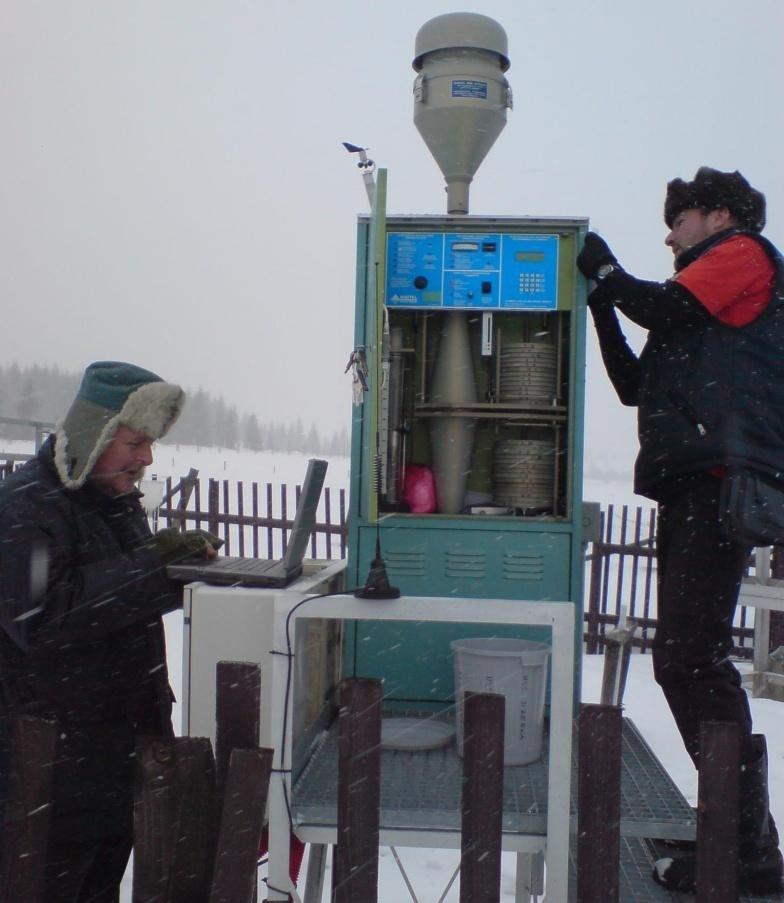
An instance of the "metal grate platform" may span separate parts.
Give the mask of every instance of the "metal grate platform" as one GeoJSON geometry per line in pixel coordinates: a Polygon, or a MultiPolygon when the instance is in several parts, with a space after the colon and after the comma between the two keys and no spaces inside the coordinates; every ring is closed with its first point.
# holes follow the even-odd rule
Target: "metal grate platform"
{"type": "MultiPolygon", "coordinates": [[[[460,831],[460,785],[462,762],[453,746],[423,753],[383,750],[381,768],[381,829],[395,829],[460,831]]],[[[629,836],[689,839],[695,837],[695,818],[692,810],[630,720],[624,718],[622,761],[622,833],[629,836]]],[[[318,744],[293,788],[292,813],[296,824],[323,827],[336,826],[338,753],[336,724],[318,744]]],[[[542,834],[546,832],[547,800],[547,736],[542,761],[527,765],[505,768],[503,826],[504,833],[542,834]]],[[[572,787],[576,789],[576,763],[573,763],[572,787]]],[[[572,814],[574,819],[576,805],[573,797],[572,814]]]]}
{"type": "MultiPolygon", "coordinates": [[[[619,880],[619,903],[672,903],[674,898],[669,892],[654,882],[651,876],[654,859],[648,844],[644,839],[633,837],[621,837],[619,880]]],[[[577,903],[576,845],[572,844],[570,855],[569,903],[577,903]]]]}
{"type": "MultiPolygon", "coordinates": [[[[646,838],[694,839],[696,829],[695,814],[630,719],[624,719],[622,741],[620,903],[665,903],[694,901],[694,897],[671,894],[652,880],[653,861],[669,853],[646,838]]],[[[462,762],[453,746],[427,752],[406,752],[386,750],[382,751],[381,829],[449,831],[460,834],[460,782],[462,762]]],[[[336,828],[338,754],[336,725],[323,735],[294,785],[292,799],[292,814],[296,825],[332,829],[336,828]]],[[[547,735],[544,739],[543,760],[527,766],[505,768],[503,827],[504,833],[539,834],[546,833],[547,796],[547,735]]],[[[576,854],[574,843],[570,856],[569,903],[576,902],[576,854]]],[[[770,897],[741,896],[739,903],[784,903],[784,894],[770,897]]],[[[576,826],[576,808],[574,794],[572,802],[573,831],[576,826]]],[[[573,762],[572,787],[576,789],[576,762],[573,762]]]]}
{"type": "MultiPolygon", "coordinates": [[[[658,847],[654,842],[640,838],[621,837],[620,857],[619,903],[694,903],[695,897],[690,895],[671,893],[654,882],[651,876],[654,860],[673,853],[658,847]]],[[[784,895],[762,896],[741,895],[738,899],[738,903],[784,903],[784,895]]],[[[574,847],[570,853],[569,903],[576,903],[576,859],[574,847]]]]}

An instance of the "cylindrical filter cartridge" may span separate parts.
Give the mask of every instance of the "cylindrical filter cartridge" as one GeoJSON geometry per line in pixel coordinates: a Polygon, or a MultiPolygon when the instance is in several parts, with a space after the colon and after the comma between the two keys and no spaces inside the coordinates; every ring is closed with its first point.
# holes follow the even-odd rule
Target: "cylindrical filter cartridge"
{"type": "Polygon", "coordinates": [[[557,395],[557,357],[555,347],[550,344],[530,342],[512,342],[503,345],[500,352],[499,381],[498,391],[500,402],[528,402],[534,404],[550,404],[557,395]]]}
{"type": "Polygon", "coordinates": [[[523,440],[510,439],[498,441],[494,446],[493,461],[493,503],[539,513],[552,511],[554,483],[554,444],[547,440],[523,440]]]}

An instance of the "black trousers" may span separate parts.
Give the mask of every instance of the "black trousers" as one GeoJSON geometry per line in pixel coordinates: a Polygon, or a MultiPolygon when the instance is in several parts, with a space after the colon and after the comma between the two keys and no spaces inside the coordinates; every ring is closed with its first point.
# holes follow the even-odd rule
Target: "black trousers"
{"type": "Polygon", "coordinates": [[[95,841],[50,844],[47,856],[44,900],[48,903],[119,903],[119,888],[126,869],[132,846],[132,837],[117,836],[95,841]]]}
{"type": "Polygon", "coordinates": [[[746,763],[754,757],[751,742],[752,719],[745,691],[741,687],[740,675],[729,659],[732,646],[731,628],[743,572],[751,548],[731,542],[720,533],[718,518],[720,480],[708,474],[696,474],[673,481],[660,496],[657,542],[658,588],[657,630],[653,646],[654,675],[664,693],[688,752],[695,764],[699,763],[699,733],[701,721],[737,722],[741,732],[741,760],[746,763]]]}

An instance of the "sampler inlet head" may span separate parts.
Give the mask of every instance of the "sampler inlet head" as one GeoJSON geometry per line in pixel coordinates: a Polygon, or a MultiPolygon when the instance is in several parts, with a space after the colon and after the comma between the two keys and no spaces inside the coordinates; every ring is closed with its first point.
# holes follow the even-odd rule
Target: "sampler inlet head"
{"type": "Polygon", "coordinates": [[[447,182],[448,214],[468,213],[469,186],[475,173],[506,123],[506,109],[512,107],[511,89],[503,74],[509,67],[507,36],[503,28],[488,16],[470,13],[452,13],[435,17],[424,24],[417,33],[413,66],[418,74],[414,83],[414,122],[439,166],[447,182]]]}

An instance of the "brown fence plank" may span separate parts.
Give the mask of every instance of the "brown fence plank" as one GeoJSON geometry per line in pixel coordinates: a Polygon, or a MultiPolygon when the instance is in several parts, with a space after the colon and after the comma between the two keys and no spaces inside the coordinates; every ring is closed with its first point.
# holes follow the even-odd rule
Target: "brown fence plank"
{"type": "MultiPolygon", "coordinates": [[[[342,525],[346,523],[346,490],[341,488],[340,491],[340,524],[342,525]]],[[[347,551],[347,531],[341,531],[340,535],[341,539],[341,559],[345,559],[347,551]]]]}
{"type": "MultiPolygon", "coordinates": [[[[285,522],[287,518],[287,488],[284,483],[280,488],[281,516],[281,520],[285,522]]],[[[288,531],[284,525],[281,532],[282,536],[282,554],[285,554],[288,542],[288,531]]]]}
{"type": "Polygon", "coordinates": [[[380,800],[380,761],[382,684],[379,680],[360,678],[347,678],[340,685],[337,839],[334,859],[332,897],[333,903],[375,903],[378,898],[378,872],[380,800]]]}
{"type": "MultiPolygon", "coordinates": [[[[223,519],[222,521],[224,528],[223,536],[225,543],[224,555],[231,555],[231,540],[230,523],[228,519],[223,519]]],[[[230,514],[229,483],[228,479],[222,481],[223,510],[226,514],[230,514]]]]}
{"type": "MultiPolygon", "coordinates": [[[[633,588],[634,594],[630,602],[628,610],[630,618],[636,617],[637,590],[638,586],[640,556],[633,556],[631,566],[631,585],[633,588]]],[[[638,546],[642,545],[641,529],[642,527],[642,510],[640,506],[636,506],[633,526],[634,540],[634,544],[638,546]]]]}
{"type": "MultiPolygon", "coordinates": [[[[643,620],[647,621],[650,617],[652,591],[652,581],[655,558],[653,554],[646,560],[646,565],[644,589],[644,597],[643,620]]],[[[652,552],[654,552],[656,527],[656,522],[657,512],[655,508],[649,509],[650,517],[649,535],[647,540],[652,552]]],[[[646,626],[642,630],[641,641],[644,648],[647,644],[649,639],[646,626]]]]}
{"type": "MultiPolygon", "coordinates": [[[[327,527],[332,527],[331,492],[330,487],[326,487],[324,493],[325,515],[325,520],[327,527]]],[[[325,533],[326,555],[327,560],[332,560],[332,535],[329,529],[325,533]]]]}
{"type": "Polygon", "coordinates": [[[590,556],[591,563],[587,612],[585,617],[587,628],[587,643],[586,650],[588,654],[596,654],[599,650],[598,638],[599,634],[599,624],[601,589],[605,564],[608,560],[603,551],[603,544],[597,541],[593,546],[590,556]]]}
{"type": "MultiPolygon", "coordinates": [[[[272,500],[273,496],[272,491],[272,484],[268,483],[266,485],[266,506],[268,522],[271,521],[273,514],[273,504],[272,500]]],[[[267,526],[267,557],[271,559],[274,557],[273,535],[271,527],[267,526]]]]}
{"type": "MultiPolygon", "coordinates": [[[[625,561],[627,556],[620,555],[618,561],[618,570],[616,584],[615,611],[620,612],[624,602],[624,585],[625,561]]],[[[620,545],[627,546],[628,505],[623,505],[621,511],[620,538],[620,545]]],[[[627,611],[629,605],[633,607],[635,588],[633,585],[630,589],[630,598],[627,604],[627,611]]]]}
{"type": "Polygon", "coordinates": [[[15,720],[9,762],[8,788],[0,869],[0,900],[30,903],[44,903],[44,866],[50,822],[53,767],[56,751],[57,726],[55,722],[29,716],[21,716],[15,720]]]}
{"type": "Polygon", "coordinates": [[[203,520],[202,516],[201,495],[201,482],[197,481],[194,490],[195,524],[196,528],[201,528],[203,520]]]}
{"type": "Polygon", "coordinates": [[[255,481],[252,485],[252,510],[254,522],[252,525],[252,539],[253,557],[259,558],[259,527],[257,523],[259,507],[258,506],[258,485],[255,481]]]}
{"type": "Polygon", "coordinates": [[[500,895],[503,780],[504,716],[505,701],[503,695],[464,693],[464,726],[461,819],[460,903],[498,903],[500,895]]]}
{"type": "Polygon", "coordinates": [[[244,500],[243,481],[237,481],[237,515],[240,523],[240,527],[238,531],[238,555],[245,558],[245,545],[243,524],[245,519],[244,516],[244,500]]]}
{"type": "Polygon", "coordinates": [[[211,478],[208,483],[208,530],[217,536],[220,532],[218,514],[219,516],[220,498],[220,486],[219,481],[211,478]]]}
{"type": "Polygon", "coordinates": [[[222,796],[231,754],[234,749],[256,749],[259,744],[260,717],[261,667],[255,663],[220,661],[216,667],[216,761],[218,794],[222,796]]]}
{"type": "Polygon", "coordinates": [[[215,811],[215,762],[209,738],[182,737],[175,740],[176,808],[173,828],[175,833],[171,866],[168,882],[168,899],[173,903],[207,903],[207,895],[212,877],[216,840],[215,811]]]}
{"type": "Polygon", "coordinates": [[[579,716],[578,749],[578,776],[577,903],[617,903],[619,897],[621,737],[622,722],[620,706],[582,705],[579,716]]]}
{"type": "Polygon", "coordinates": [[[257,857],[264,820],[273,753],[273,749],[235,749],[230,755],[215,863],[215,871],[208,903],[252,903],[257,883],[257,857]]]}
{"type": "Polygon", "coordinates": [[[134,810],[134,838],[133,903],[166,903],[169,868],[174,852],[174,825],[176,821],[178,803],[176,789],[174,740],[140,736],[137,741],[136,756],[136,796],[134,810]]]}
{"type": "Polygon", "coordinates": [[[139,737],[136,749],[136,796],[134,810],[134,838],[133,903],[206,903],[206,889],[209,885],[214,851],[214,761],[209,739],[184,737],[173,738],[139,737]]]}
{"type": "Polygon", "coordinates": [[[697,903],[735,903],[738,899],[738,825],[739,803],[740,741],[739,726],[735,723],[703,722],[700,726],[700,756],[697,815],[697,864],[696,895],[697,903]]]}

